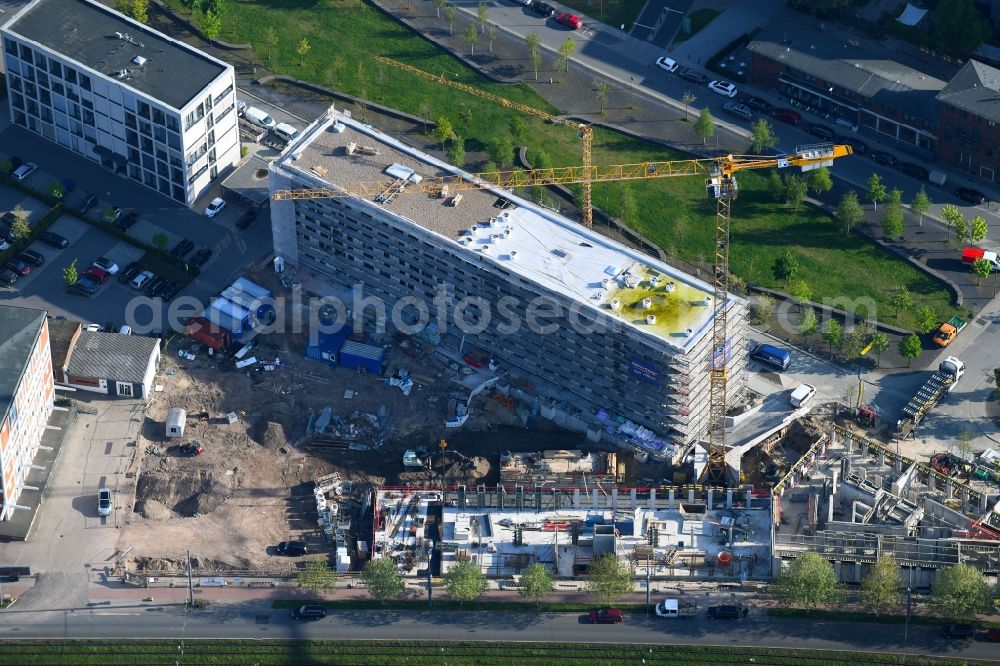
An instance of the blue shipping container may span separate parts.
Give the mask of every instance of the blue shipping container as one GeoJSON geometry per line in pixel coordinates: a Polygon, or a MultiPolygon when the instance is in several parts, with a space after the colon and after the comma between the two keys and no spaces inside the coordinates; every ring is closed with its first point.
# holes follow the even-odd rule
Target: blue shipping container
{"type": "Polygon", "coordinates": [[[311,359],[325,362],[331,365],[337,365],[337,352],[351,333],[351,327],[345,326],[333,333],[318,332],[314,334],[318,340],[316,345],[308,345],[306,349],[306,357],[311,359]]]}
{"type": "Polygon", "coordinates": [[[337,358],[338,364],[346,368],[364,367],[369,374],[381,374],[385,360],[385,352],[382,348],[347,340],[341,348],[337,358]]]}

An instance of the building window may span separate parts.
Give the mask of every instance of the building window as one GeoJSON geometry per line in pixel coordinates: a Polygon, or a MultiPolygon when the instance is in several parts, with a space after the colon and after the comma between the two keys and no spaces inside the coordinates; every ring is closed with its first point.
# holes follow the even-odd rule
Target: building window
{"type": "Polygon", "coordinates": [[[52,59],[49,59],[48,68],[49,66],[49,73],[56,77],[62,77],[62,68],[60,63],[52,59]]]}
{"type": "Polygon", "coordinates": [[[154,123],[161,125],[165,125],[165,115],[163,111],[159,109],[154,107],[152,110],[152,119],[154,123]]]}
{"type": "Polygon", "coordinates": [[[131,383],[123,382],[116,382],[116,387],[117,395],[127,397],[133,397],[133,386],[131,383]]]}
{"type": "Polygon", "coordinates": [[[68,83],[77,84],[77,75],[76,70],[69,67],[64,67],[64,78],[68,83]]]}
{"type": "Polygon", "coordinates": [[[82,89],[86,91],[91,91],[91,80],[89,76],[82,74],[80,76],[80,84],[82,89]]]}
{"type": "Polygon", "coordinates": [[[138,112],[140,116],[147,119],[151,119],[152,115],[150,105],[140,100],[138,103],[138,112]]]}
{"type": "Polygon", "coordinates": [[[33,54],[32,50],[28,47],[22,44],[20,47],[20,59],[28,63],[33,63],[33,54]]]}
{"type": "Polygon", "coordinates": [[[4,46],[7,53],[12,55],[17,56],[18,52],[18,48],[16,43],[9,39],[4,39],[4,46]]]}

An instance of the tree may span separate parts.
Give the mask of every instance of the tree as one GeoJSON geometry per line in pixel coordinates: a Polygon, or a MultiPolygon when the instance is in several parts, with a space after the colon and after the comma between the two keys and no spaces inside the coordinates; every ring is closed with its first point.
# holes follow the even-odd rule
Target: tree
{"type": "Polygon", "coordinates": [[[768,321],[775,311],[776,302],[774,298],[767,294],[761,294],[757,297],[754,309],[754,320],[758,325],[763,324],[768,321]]]}
{"type": "Polygon", "coordinates": [[[951,204],[942,205],[941,214],[942,218],[946,225],[949,239],[950,239],[950,234],[952,229],[957,227],[958,223],[958,220],[964,217],[957,207],[951,204]]]}
{"type": "Polygon", "coordinates": [[[474,53],[475,45],[478,44],[480,37],[479,32],[475,24],[469,24],[463,34],[463,36],[466,42],[470,47],[472,56],[474,53]]]}
{"type": "Polygon", "coordinates": [[[0,178],[5,178],[9,177],[13,169],[13,165],[11,161],[5,159],[0,161],[0,178]]]}
{"type": "Polygon", "coordinates": [[[441,17],[441,10],[445,8],[447,4],[447,0],[433,0],[433,5],[436,11],[437,18],[440,19],[441,17]]]}
{"type": "Polygon", "coordinates": [[[880,331],[876,331],[872,336],[871,345],[872,343],[872,348],[876,353],[877,357],[876,362],[876,366],[880,365],[880,354],[889,348],[890,342],[888,335],[880,331]]]}
{"type": "Polygon", "coordinates": [[[772,170],[768,173],[767,182],[767,189],[774,202],[779,203],[785,203],[785,184],[780,174],[776,170],[772,170]]]}
{"type": "Polygon", "coordinates": [[[877,617],[880,612],[893,610],[899,606],[901,601],[902,576],[896,563],[891,556],[882,556],[876,562],[861,583],[861,595],[865,604],[874,611],[877,617]]]}
{"type": "Polygon", "coordinates": [[[296,52],[299,57],[299,65],[302,66],[305,57],[311,49],[310,43],[306,37],[303,37],[300,41],[296,47],[296,52]]]}
{"type": "Polygon", "coordinates": [[[518,592],[522,598],[536,602],[538,604],[540,600],[552,592],[554,587],[552,574],[546,566],[540,563],[534,563],[527,567],[521,577],[518,592]]]}
{"type": "Polygon", "coordinates": [[[685,91],[681,97],[681,101],[685,107],[685,115],[684,120],[687,121],[689,114],[689,109],[690,105],[694,103],[697,98],[694,94],[689,91],[685,91]]]}
{"type": "Polygon", "coordinates": [[[542,62],[542,58],[540,48],[540,38],[537,32],[531,31],[525,35],[525,42],[528,47],[531,64],[535,74],[535,80],[538,81],[538,71],[542,62]]]}
{"type": "Polygon", "coordinates": [[[137,21],[144,24],[148,23],[148,16],[149,0],[132,0],[131,17],[137,21]]]}
{"type": "Polygon", "coordinates": [[[819,321],[813,308],[810,307],[805,309],[805,310],[799,324],[799,332],[803,339],[807,340],[818,332],[819,326],[819,321]]]}
{"type": "Polygon", "coordinates": [[[481,32],[485,33],[485,27],[489,20],[489,16],[487,4],[485,2],[481,1],[477,7],[477,23],[479,24],[481,32]]]}
{"type": "Polygon", "coordinates": [[[808,189],[812,191],[814,195],[818,195],[830,191],[833,185],[828,168],[823,167],[809,171],[807,177],[808,185],[808,189]]]}
{"type": "Polygon", "coordinates": [[[274,63],[274,52],[278,44],[278,37],[274,27],[269,25],[265,30],[263,40],[264,38],[264,44],[267,50],[269,67],[273,69],[274,63]]]}
{"type": "Polygon", "coordinates": [[[964,57],[990,38],[991,32],[988,24],[974,6],[972,0],[941,0],[932,14],[930,33],[932,42],[936,48],[952,56],[964,57]]]}
{"type": "Polygon", "coordinates": [[[876,173],[873,173],[867,182],[868,190],[867,196],[868,200],[872,202],[876,211],[878,203],[882,202],[886,199],[887,191],[880,176],[876,173]]]}
{"type": "Polygon", "coordinates": [[[982,280],[988,278],[992,271],[992,265],[987,259],[976,259],[972,264],[972,270],[976,275],[978,284],[982,284],[982,280]]]}
{"type": "Polygon", "coordinates": [[[497,174],[500,170],[494,161],[487,161],[482,168],[482,173],[487,174],[497,174]]]}
{"type": "Polygon", "coordinates": [[[21,207],[18,205],[13,212],[14,218],[10,224],[10,233],[13,238],[17,240],[21,240],[30,236],[31,230],[27,216],[27,212],[22,209],[20,211],[23,215],[18,215],[18,209],[21,207]]]}
{"type": "Polygon", "coordinates": [[[930,605],[938,612],[952,620],[959,621],[973,620],[977,614],[987,612],[992,604],[989,588],[981,573],[971,566],[962,563],[939,570],[936,579],[931,587],[930,605]]]}
{"type": "Polygon", "coordinates": [[[870,328],[859,325],[848,328],[842,337],[842,352],[845,358],[849,360],[858,358],[866,343],[870,328]]]}
{"type": "Polygon", "coordinates": [[[713,137],[715,133],[715,127],[712,115],[709,109],[705,107],[700,112],[695,128],[696,134],[703,139],[703,145],[709,139],[713,137]]]}
{"type": "Polygon", "coordinates": [[[464,560],[453,566],[444,577],[449,598],[460,603],[477,599],[485,593],[487,588],[487,578],[480,570],[478,564],[470,560],[464,560]]]}
{"type": "Polygon", "coordinates": [[[904,215],[901,204],[890,202],[886,207],[882,219],[881,224],[883,231],[888,238],[894,238],[902,236],[905,229],[904,215]]]}
{"type": "Polygon", "coordinates": [[[533,51],[530,55],[530,62],[535,74],[535,80],[538,81],[538,72],[543,62],[542,55],[540,51],[533,51]]]}
{"type": "Polygon", "coordinates": [[[774,147],[779,141],[779,137],[776,136],[770,123],[765,118],[761,118],[751,126],[750,143],[754,154],[759,154],[765,150],[774,147]]]}
{"type": "Polygon", "coordinates": [[[916,311],[915,316],[916,323],[914,328],[918,333],[925,334],[933,330],[937,325],[938,317],[936,312],[928,306],[923,306],[916,311]]]}
{"type": "Polygon", "coordinates": [[[964,242],[969,235],[970,221],[962,215],[960,215],[954,219],[955,226],[956,240],[960,243],[964,242]]]}
{"type": "Polygon", "coordinates": [[[932,202],[928,196],[923,185],[922,185],[915,195],[910,205],[911,211],[919,216],[919,225],[922,225],[923,216],[927,213],[932,202]]]}
{"type": "Polygon", "coordinates": [[[509,167],[513,163],[514,153],[514,147],[509,136],[504,134],[492,137],[487,143],[486,150],[493,161],[502,169],[509,167]]]}
{"type": "Polygon", "coordinates": [[[221,33],[222,27],[222,18],[213,11],[208,11],[202,16],[201,23],[201,28],[204,35],[210,41],[217,39],[221,33]]]}
{"type": "Polygon", "coordinates": [[[60,200],[64,197],[65,193],[65,189],[63,185],[59,182],[53,182],[49,188],[49,193],[52,198],[60,200]]]}
{"type": "Polygon", "coordinates": [[[455,166],[464,166],[465,162],[465,155],[464,138],[460,136],[456,136],[452,143],[448,147],[446,153],[449,162],[455,166]]]}
{"type": "Polygon", "coordinates": [[[493,54],[493,45],[495,41],[498,36],[498,31],[496,26],[490,25],[486,30],[485,35],[489,45],[490,53],[493,54]]]}
{"type": "Polygon", "coordinates": [[[600,114],[603,116],[606,112],[606,106],[610,92],[612,88],[611,84],[606,81],[595,81],[595,94],[600,106],[600,114]]]}
{"type": "Polygon", "coordinates": [[[115,208],[109,208],[104,210],[102,214],[102,221],[108,224],[110,224],[114,222],[118,213],[117,214],[115,208]]]}
{"type": "Polygon", "coordinates": [[[609,606],[615,603],[625,594],[633,591],[632,571],[628,563],[621,561],[615,554],[607,553],[591,561],[587,578],[587,589],[597,602],[603,606],[609,606]]]}
{"type": "Polygon", "coordinates": [[[956,447],[959,457],[965,460],[968,460],[973,448],[974,433],[966,427],[963,427],[960,431],[956,438],[956,447]]]}
{"type": "Polygon", "coordinates": [[[832,354],[833,346],[839,346],[842,338],[842,328],[840,324],[837,320],[831,318],[826,321],[822,327],[822,339],[830,345],[830,351],[832,354]]]}
{"type": "Polygon", "coordinates": [[[899,341],[898,346],[898,350],[901,356],[907,359],[907,367],[910,367],[913,358],[917,358],[920,354],[922,350],[922,346],[919,337],[915,334],[910,334],[899,341]]]}
{"type": "Polygon", "coordinates": [[[153,245],[161,250],[165,250],[167,246],[168,242],[168,236],[164,233],[161,232],[154,235],[152,239],[153,245]]]}
{"type": "Polygon", "coordinates": [[[793,174],[787,174],[783,177],[785,193],[785,200],[788,205],[797,210],[806,196],[807,192],[807,183],[806,178],[793,174]]]}
{"type": "Polygon", "coordinates": [[[388,556],[368,561],[362,569],[361,578],[370,595],[384,605],[385,600],[401,596],[405,590],[405,582],[395,561],[388,556]]]}
{"type": "Polygon", "coordinates": [[[788,605],[800,605],[812,607],[837,600],[840,595],[836,574],[832,564],[814,552],[805,552],[785,566],[771,590],[775,598],[781,603],[788,605]]]}
{"type": "Polygon", "coordinates": [[[306,561],[304,568],[299,571],[297,577],[299,586],[307,589],[314,593],[319,593],[323,591],[335,588],[337,576],[335,571],[331,569],[325,560],[317,559],[306,561]]]}
{"type": "Polygon", "coordinates": [[[968,228],[968,238],[971,242],[976,243],[982,242],[986,237],[988,230],[988,226],[983,217],[978,215],[970,221],[968,228]]]}
{"type": "Polygon", "coordinates": [[[444,144],[453,136],[453,127],[451,121],[446,116],[442,115],[437,118],[434,133],[435,136],[441,144],[442,150],[444,149],[444,144]]]}
{"type": "Polygon", "coordinates": [[[454,36],[454,26],[457,19],[457,9],[453,6],[449,5],[444,8],[444,18],[449,27],[450,35],[454,36]]]}
{"type": "Polygon", "coordinates": [[[523,119],[520,115],[513,115],[509,123],[509,128],[512,138],[520,146],[527,136],[527,126],[523,119]]]}
{"type": "Polygon", "coordinates": [[[74,258],[70,264],[63,269],[63,278],[67,285],[71,287],[76,284],[79,278],[77,267],[77,260],[74,258]]]}
{"type": "Polygon", "coordinates": [[[790,251],[786,250],[774,261],[773,271],[775,278],[780,281],[787,282],[791,281],[795,276],[799,268],[797,259],[790,251]]]}
{"type": "Polygon", "coordinates": [[[800,306],[801,306],[808,302],[812,295],[811,287],[803,279],[799,279],[792,283],[789,289],[790,294],[800,306]]]}
{"type": "Polygon", "coordinates": [[[890,303],[896,310],[895,315],[898,316],[902,312],[911,309],[913,305],[913,298],[907,287],[904,285],[894,289],[890,297],[890,303]]]}
{"type": "Polygon", "coordinates": [[[864,213],[858,200],[856,192],[849,190],[843,194],[836,210],[835,217],[842,225],[845,231],[845,235],[849,235],[852,229],[860,223],[864,217],[864,213]]]}
{"type": "Polygon", "coordinates": [[[570,59],[574,53],[576,48],[575,41],[571,38],[567,37],[557,50],[557,54],[559,59],[559,67],[564,73],[568,72],[570,59]]]}

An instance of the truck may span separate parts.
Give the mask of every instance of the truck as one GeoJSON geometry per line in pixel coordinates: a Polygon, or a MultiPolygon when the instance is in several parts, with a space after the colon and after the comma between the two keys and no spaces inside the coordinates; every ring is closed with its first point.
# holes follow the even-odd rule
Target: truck
{"type": "Polygon", "coordinates": [[[962,257],[962,262],[970,266],[976,261],[982,259],[988,261],[991,265],[992,271],[996,271],[1000,270],[1000,258],[996,252],[985,250],[981,248],[971,247],[963,248],[962,257]]]}
{"type": "Polygon", "coordinates": [[[968,324],[967,320],[954,316],[946,322],[942,324],[932,337],[935,344],[941,347],[945,347],[949,345],[968,324]]]}
{"type": "Polygon", "coordinates": [[[900,437],[904,437],[911,433],[926,415],[943,396],[951,392],[965,371],[965,364],[955,356],[949,356],[941,361],[937,370],[926,380],[903,409],[900,417],[897,421],[897,431],[900,437]]]}

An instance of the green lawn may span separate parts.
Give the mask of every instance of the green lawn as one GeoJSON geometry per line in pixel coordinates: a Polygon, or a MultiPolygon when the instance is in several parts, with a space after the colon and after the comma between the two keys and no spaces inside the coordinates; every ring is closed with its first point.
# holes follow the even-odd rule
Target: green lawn
{"type": "Polygon", "coordinates": [[[705,27],[721,13],[718,9],[707,8],[694,11],[687,16],[690,20],[691,30],[688,34],[682,30],[678,31],[673,43],[679,43],[691,38],[705,27]]]}
{"type": "MultiPolygon", "coordinates": [[[[465,136],[467,153],[480,150],[489,138],[507,129],[512,113],[491,103],[373,62],[371,56],[382,54],[538,108],[555,110],[528,86],[495,84],[476,74],[448,54],[415,35],[366,4],[353,5],[332,0],[253,0],[230,4],[222,38],[234,42],[251,41],[265,63],[273,61],[277,70],[432,119],[443,113],[451,119],[458,134],[465,136]],[[272,25],[279,39],[272,54],[263,42],[267,27],[272,25]],[[304,36],[311,48],[301,60],[294,49],[304,36]]],[[[799,259],[801,277],[811,286],[815,300],[826,298],[874,298],[882,321],[908,325],[910,316],[895,317],[886,303],[888,288],[906,284],[917,306],[930,305],[942,318],[951,313],[949,292],[942,285],[856,235],[845,237],[829,218],[808,208],[795,212],[768,202],[763,171],[739,176],[741,196],[734,206],[732,264],[734,272],[754,284],[780,288],[770,271],[777,255],[789,248],[799,259]]],[[[630,184],[608,183],[594,187],[595,204],[619,216],[626,196],[634,200],[625,221],[662,246],[669,256],[703,263],[712,256],[714,205],[706,199],[701,178],[691,177],[630,184]]],[[[619,164],[690,156],[608,131],[594,132],[594,163],[619,164]]],[[[580,164],[579,139],[571,128],[544,124],[535,118],[525,118],[528,148],[546,150],[555,165],[580,164]]],[[[680,122],[678,117],[665,117],[661,122],[680,122]]],[[[179,9],[181,0],[168,0],[179,9]]]]}
{"type": "MultiPolygon", "coordinates": [[[[30,666],[34,665],[175,664],[257,665],[262,666],[292,664],[296,666],[321,665],[393,666],[403,664],[421,666],[552,666],[618,666],[622,664],[645,664],[651,666],[748,664],[750,660],[775,666],[874,666],[889,665],[936,666],[957,663],[952,659],[873,653],[678,645],[598,644],[402,641],[183,640],[178,638],[171,640],[86,640],[0,641],[0,665],[30,666]]],[[[963,660],[966,664],[988,663],[974,660],[963,660]]]]}
{"type": "Polygon", "coordinates": [[[624,25],[626,31],[630,30],[634,21],[638,18],[644,4],[641,0],[562,0],[561,3],[590,17],[598,20],[614,28],[619,28],[624,25]]]}

